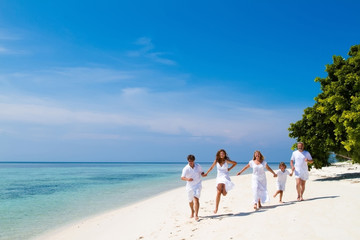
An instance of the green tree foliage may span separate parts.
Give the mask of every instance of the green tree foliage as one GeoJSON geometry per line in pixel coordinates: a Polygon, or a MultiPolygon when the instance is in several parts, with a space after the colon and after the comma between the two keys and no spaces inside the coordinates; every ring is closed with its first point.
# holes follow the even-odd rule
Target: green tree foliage
{"type": "Polygon", "coordinates": [[[313,157],[316,169],[328,165],[329,154],[332,152],[344,158],[351,159],[355,162],[360,162],[360,45],[352,46],[348,54],[349,58],[345,60],[342,56],[334,56],[332,64],[326,66],[326,71],[328,75],[325,79],[317,77],[315,81],[321,83],[321,93],[315,99],[315,103],[313,107],[309,107],[304,110],[303,118],[295,123],[290,123],[289,136],[305,143],[305,148],[309,150],[313,157]]]}

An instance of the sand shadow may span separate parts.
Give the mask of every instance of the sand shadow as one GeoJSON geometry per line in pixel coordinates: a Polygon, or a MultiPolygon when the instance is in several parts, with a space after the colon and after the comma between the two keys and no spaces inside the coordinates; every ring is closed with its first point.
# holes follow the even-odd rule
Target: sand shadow
{"type": "Polygon", "coordinates": [[[260,212],[265,212],[265,210],[261,208],[261,209],[255,211],[254,209],[254,211],[246,212],[240,212],[236,214],[233,214],[233,217],[241,217],[248,216],[253,214],[262,213],[260,212]]]}
{"type": "Polygon", "coordinates": [[[305,199],[302,201],[296,201],[299,202],[314,201],[317,200],[326,199],[337,198],[341,196],[324,196],[322,197],[317,197],[305,199]]]}
{"type": "Polygon", "coordinates": [[[253,214],[260,213],[264,212],[270,209],[273,209],[279,207],[283,207],[294,204],[296,202],[294,202],[288,201],[290,202],[286,202],[272,205],[262,206],[260,209],[248,212],[242,212],[235,214],[232,215],[238,217],[244,216],[248,216],[253,214]]]}
{"type": "Polygon", "coordinates": [[[228,213],[230,214],[221,214],[206,216],[200,216],[201,219],[222,219],[226,217],[230,217],[234,215],[233,213],[228,213]]]}
{"type": "Polygon", "coordinates": [[[359,178],[360,180],[360,173],[344,173],[342,174],[337,174],[337,176],[332,177],[328,177],[316,179],[313,181],[334,181],[348,179],[352,179],[359,178]]]}
{"type": "Polygon", "coordinates": [[[305,199],[302,201],[296,201],[298,200],[293,201],[289,201],[272,205],[263,206],[259,209],[255,211],[255,210],[247,212],[232,213],[226,214],[222,214],[207,216],[200,216],[200,219],[218,219],[220,220],[224,218],[233,217],[242,217],[260,213],[268,211],[270,209],[274,209],[280,207],[284,207],[292,205],[298,203],[309,201],[313,201],[325,199],[329,199],[341,197],[339,196],[324,196],[322,197],[317,197],[305,199]]]}
{"type": "Polygon", "coordinates": [[[263,206],[259,209],[255,211],[255,210],[247,212],[241,212],[233,214],[233,213],[226,214],[222,214],[207,216],[201,216],[202,219],[220,219],[231,217],[242,217],[260,213],[267,211],[268,209],[272,209],[277,207],[281,207],[289,205],[294,204],[294,202],[283,202],[285,203],[267,206],[263,206]]]}
{"type": "Polygon", "coordinates": [[[273,209],[278,207],[282,207],[294,204],[296,202],[294,201],[289,201],[285,202],[272,205],[261,206],[263,207],[260,209],[273,209]]]}

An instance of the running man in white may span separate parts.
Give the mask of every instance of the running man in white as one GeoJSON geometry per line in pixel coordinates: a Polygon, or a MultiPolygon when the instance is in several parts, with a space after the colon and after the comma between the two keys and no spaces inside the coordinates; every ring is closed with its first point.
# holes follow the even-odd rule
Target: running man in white
{"type": "Polygon", "coordinates": [[[279,203],[283,203],[282,199],[283,195],[284,190],[285,192],[285,187],[287,179],[287,175],[292,176],[294,171],[291,172],[287,169],[285,168],[287,167],[285,163],[284,162],[280,162],[279,167],[280,168],[276,171],[275,172],[277,176],[276,185],[277,183],[277,192],[275,193],[273,197],[275,198],[279,193],[280,195],[279,203]]]}
{"type": "Polygon", "coordinates": [[[186,189],[188,196],[189,204],[191,211],[191,217],[192,219],[195,215],[195,221],[199,221],[198,213],[199,211],[200,205],[199,200],[202,187],[201,181],[201,176],[205,176],[200,164],[194,162],[195,160],[195,156],[193,155],[188,155],[187,160],[188,160],[188,164],[184,167],[182,171],[181,180],[187,181],[186,185],[186,189]]]}
{"type": "Polygon", "coordinates": [[[303,196],[305,189],[306,180],[307,180],[309,176],[308,167],[308,163],[313,163],[312,157],[311,156],[309,152],[304,150],[304,143],[302,142],[298,142],[297,146],[297,150],[292,153],[290,164],[293,171],[295,170],[296,185],[296,189],[298,194],[297,200],[300,201],[304,201],[303,196]],[[294,164],[295,161],[295,166],[294,164]]]}

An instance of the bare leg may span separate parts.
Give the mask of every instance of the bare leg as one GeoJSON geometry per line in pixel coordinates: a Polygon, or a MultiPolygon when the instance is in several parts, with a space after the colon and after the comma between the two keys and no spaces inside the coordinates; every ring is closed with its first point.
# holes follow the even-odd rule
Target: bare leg
{"type": "Polygon", "coordinates": [[[258,203],[259,208],[261,208],[262,207],[260,199],[259,198],[258,203]]]}
{"type": "Polygon", "coordinates": [[[194,206],[194,202],[192,201],[193,202],[189,202],[189,205],[191,210],[191,214],[190,218],[193,218],[194,216],[194,211],[195,213],[194,206]]]}
{"type": "Polygon", "coordinates": [[[301,179],[300,178],[296,178],[296,187],[297,193],[298,195],[297,200],[300,201],[302,195],[301,192],[301,184],[300,183],[301,179]]]}
{"type": "Polygon", "coordinates": [[[226,188],[225,189],[225,184],[221,184],[223,185],[222,188],[222,195],[225,196],[227,195],[226,188]]]}
{"type": "Polygon", "coordinates": [[[274,198],[279,194],[281,190],[278,190],[273,196],[274,198]]]}
{"type": "Polygon", "coordinates": [[[300,180],[300,186],[301,190],[300,201],[301,201],[305,200],[303,198],[303,194],[305,190],[305,185],[306,181],[301,179],[300,180]]]}
{"type": "Polygon", "coordinates": [[[200,205],[199,200],[198,198],[194,197],[194,202],[193,200],[194,204],[195,216],[195,220],[198,221],[199,219],[198,214],[200,205]]]}
{"type": "Polygon", "coordinates": [[[223,193],[224,184],[218,184],[217,189],[216,202],[216,206],[214,212],[215,213],[217,213],[220,200],[221,196],[222,191],[223,193]]]}
{"type": "Polygon", "coordinates": [[[282,199],[283,195],[283,191],[281,190],[279,190],[280,194],[280,198],[279,202],[282,203],[283,202],[282,199]]]}

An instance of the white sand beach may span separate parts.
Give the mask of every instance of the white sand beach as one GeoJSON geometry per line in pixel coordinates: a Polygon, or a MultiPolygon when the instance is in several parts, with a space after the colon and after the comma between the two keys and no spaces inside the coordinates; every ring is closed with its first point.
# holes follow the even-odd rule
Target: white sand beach
{"type": "Polygon", "coordinates": [[[199,223],[189,218],[190,212],[184,187],[172,190],[147,200],[82,221],[47,233],[36,239],[66,240],[73,239],[95,240],[114,239],[205,239],[320,239],[328,240],[337,239],[356,240],[360,239],[360,164],[337,163],[330,167],[326,167],[320,170],[313,169],[310,173],[310,178],[307,182],[304,197],[306,201],[296,202],[295,177],[288,177],[286,188],[282,203],[272,197],[276,190],[275,179],[267,171],[268,190],[271,201],[258,211],[253,211],[251,183],[251,175],[234,176],[236,172],[231,172],[231,179],[236,185],[234,189],[221,199],[218,214],[213,214],[216,193],[215,184],[215,179],[204,179],[200,202],[199,223]]]}

